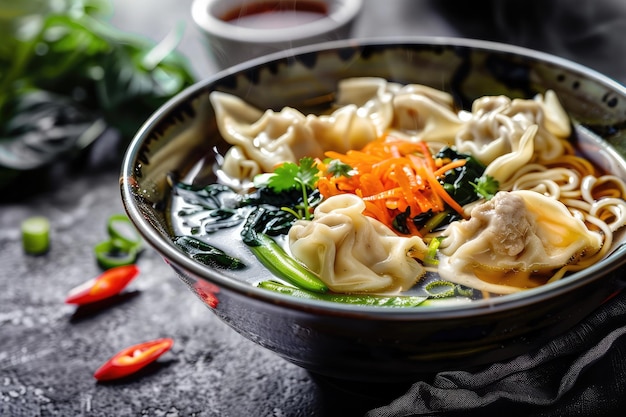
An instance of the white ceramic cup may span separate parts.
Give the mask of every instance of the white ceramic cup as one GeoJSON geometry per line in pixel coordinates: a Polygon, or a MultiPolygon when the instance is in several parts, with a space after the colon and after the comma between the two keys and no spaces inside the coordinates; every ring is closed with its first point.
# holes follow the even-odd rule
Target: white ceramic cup
{"type": "Polygon", "coordinates": [[[326,16],[292,27],[258,28],[240,26],[222,19],[229,13],[251,3],[267,2],[270,0],[193,0],[191,11],[192,19],[204,35],[208,50],[216,65],[221,69],[226,68],[249,59],[298,46],[333,40],[349,38],[352,30],[353,23],[360,13],[362,6],[362,0],[306,0],[310,2],[316,2],[324,4],[327,11],[326,16]]]}

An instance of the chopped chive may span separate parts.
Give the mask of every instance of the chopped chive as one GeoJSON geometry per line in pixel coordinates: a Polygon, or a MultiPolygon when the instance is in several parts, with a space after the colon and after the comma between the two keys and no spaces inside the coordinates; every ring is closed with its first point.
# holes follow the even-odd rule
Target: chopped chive
{"type": "Polygon", "coordinates": [[[102,241],[94,246],[94,253],[99,266],[104,269],[109,269],[115,267],[129,265],[135,263],[137,258],[137,250],[134,248],[130,248],[126,250],[123,250],[117,246],[113,239],[108,239],[110,240],[102,241]]]}
{"type": "Polygon", "coordinates": [[[36,216],[25,219],[22,223],[21,228],[22,240],[23,248],[26,253],[36,255],[45,253],[49,250],[50,226],[48,219],[42,216],[36,216]]]}
{"type": "Polygon", "coordinates": [[[299,298],[328,301],[333,302],[356,305],[362,305],[386,307],[413,307],[418,306],[428,299],[428,297],[422,296],[384,295],[356,294],[321,293],[313,291],[309,291],[299,288],[287,285],[274,281],[262,281],[257,285],[261,288],[288,295],[299,298]]]}
{"type": "Polygon", "coordinates": [[[447,281],[443,281],[433,281],[425,285],[424,290],[429,294],[430,298],[446,298],[454,296],[456,292],[456,284],[447,281]]]}

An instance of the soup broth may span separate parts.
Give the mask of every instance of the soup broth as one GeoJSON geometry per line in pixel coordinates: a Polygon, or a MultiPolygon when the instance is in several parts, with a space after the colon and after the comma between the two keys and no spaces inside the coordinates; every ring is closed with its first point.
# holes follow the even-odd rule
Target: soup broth
{"type": "Polygon", "coordinates": [[[486,95],[475,99],[467,108],[459,108],[451,94],[422,84],[402,84],[375,77],[354,77],[341,80],[329,109],[307,114],[286,105],[279,110],[255,108],[240,97],[216,90],[209,95],[220,137],[232,147],[210,156],[183,178],[170,178],[173,187],[172,222],[178,247],[191,258],[268,289],[303,297],[375,305],[419,305],[426,298],[451,300],[482,298],[533,291],[586,269],[608,256],[621,241],[626,224],[626,172],[623,159],[606,143],[571,120],[554,91],[548,90],[531,98],[513,98],[502,95],[486,95]],[[275,274],[295,286],[276,285],[265,281],[276,280],[275,274]],[[396,293],[414,297],[391,297],[396,293]]]}
{"type": "MultiPolygon", "coordinates": [[[[173,236],[193,236],[226,252],[231,256],[241,259],[246,265],[245,269],[239,271],[221,270],[220,273],[235,279],[254,285],[267,280],[281,281],[261,264],[252,254],[247,246],[243,243],[240,235],[242,228],[241,223],[233,227],[222,229],[209,233],[204,230],[203,225],[206,220],[206,213],[199,211],[197,206],[191,205],[179,196],[172,196],[170,203],[170,219],[173,236]]],[[[577,151],[595,164],[605,172],[610,172],[621,178],[626,178],[626,163],[613,149],[592,133],[580,126],[576,126],[573,136],[577,151]]],[[[198,162],[194,169],[181,181],[188,184],[203,184],[207,182],[207,172],[215,172],[216,168],[214,158],[208,157],[198,162]]],[[[425,296],[429,294],[424,288],[431,283],[441,279],[437,272],[429,271],[417,284],[402,295],[412,295],[425,296]]],[[[448,298],[438,301],[438,305],[463,302],[483,298],[486,294],[474,290],[470,296],[458,296],[448,298]]],[[[625,238],[623,230],[619,230],[614,237],[613,249],[624,244],[625,238]]],[[[286,239],[283,235],[276,240],[285,250],[289,251],[286,239]]],[[[218,180],[214,176],[213,181],[218,180]]]]}

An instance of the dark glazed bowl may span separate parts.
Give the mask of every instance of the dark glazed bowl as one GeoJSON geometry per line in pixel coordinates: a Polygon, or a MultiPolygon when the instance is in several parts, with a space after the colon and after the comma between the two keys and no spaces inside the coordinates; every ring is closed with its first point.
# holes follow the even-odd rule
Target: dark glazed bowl
{"type": "MultiPolygon", "coordinates": [[[[168,261],[186,285],[225,322],[248,339],[313,372],[332,377],[363,381],[397,381],[447,369],[468,369],[516,356],[569,329],[594,309],[616,289],[626,258],[626,247],[618,242],[608,259],[558,282],[512,295],[457,306],[396,309],[360,307],[298,299],[266,291],[194,261],[173,245],[168,209],[169,188],[166,177],[171,171],[182,177],[201,159],[227,146],[219,135],[208,96],[214,89],[235,94],[261,109],[292,106],[306,113],[328,108],[339,79],[357,76],[376,76],[403,83],[419,83],[450,92],[463,107],[479,96],[500,94],[528,98],[552,88],[575,124],[575,135],[600,137],[598,146],[589,154],[626,156],[626,88],[591,70],[552,56],[511,46],[471,40],[436,38],[414,38],[389,41],[342,41],[318,45],[258,59],[236,66],[189,88],[157,111],[138,132],[125,155],[121,176],[122,198],[129,217],[149,243],[168,261]]],[[[600,158],[599,162],[618,175],[625,176],[623,164],[600,158]]]]}

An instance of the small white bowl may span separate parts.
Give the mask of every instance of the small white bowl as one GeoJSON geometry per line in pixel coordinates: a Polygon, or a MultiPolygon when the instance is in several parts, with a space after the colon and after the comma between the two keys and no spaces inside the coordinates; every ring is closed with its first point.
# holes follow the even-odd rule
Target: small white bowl
{"type": "Polygon", "coordinates": [[[248,5],[252,3],[267,3],[269,0],[194,0],[191,10],[192,19],[203,34],[210,54],[218,67],[223,69],[244,61],[271,53],[299,46],[333,40],[344,39],[350,37],[354,21],[358,16],[362,8],[362,0],[308,0],[324,5],[327,11],[326,15],[318,19],[304,23],[294,27],[260,28],[245,27],[223,20],[224,16],[244,5],[248,5]]]}

